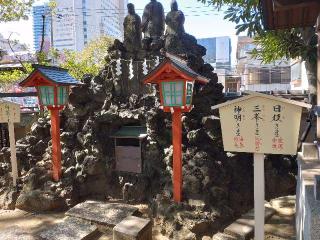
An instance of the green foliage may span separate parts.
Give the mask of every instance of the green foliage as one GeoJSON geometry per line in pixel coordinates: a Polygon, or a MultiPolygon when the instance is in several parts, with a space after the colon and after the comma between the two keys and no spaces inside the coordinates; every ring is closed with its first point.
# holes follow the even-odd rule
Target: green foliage
{"type": "MultiPolygon", "coordinates": [[[[103,36],[88,43],[84,49],[80,52],[76,52],[68,50],[63,51],[63,53],[56,51],[58,50],[53,49],[49,52],[49,56],[48,55],[43,52],[37,54],[38,63],[44,65],[51,65],[49,58],[50,57],[56,60],[60,58],[65,58],[60,65],[62,67],[68,69],[70,74],[77,79],[81,80],[84,74],[90,74],[97,75],[105,63],[105,56],[107,55],[109,46],[111,46],[113,39],[106,36],[103,36]]],[[[18,82],[22,80],[30,74],[33,70],[31,63],[25,64],[24,62],[25,70],[1,71],[0,74],[0,86],[12,84],[18,82]]]]}
{"type": "Polygon", "coordinates": [[[315,33],[314,28],[310,28],[305,35],[306,29],[295,28],[295,29],[272,31],[265,31],[262,22],[262,18],[259,8],[259,0],[197,0],[210,5],[220,10],[224,7],[226,7],[224,19],[226,19],[232,22],[236,23],[237,34],[243,32],[247,32],[247,36],[254,37],[256,43],[259,47],[258,49],[254,49],[252,53],[254,57],[261,59],[266,63],[283,58],[295,58],[300,57],[305,60],[312,62],[316,61],[316,42],[314,41],[315,33]]]}
{"type": "Polygon", "coordinates": [[[262,34],[255,37],[255,42],[259,47],[258,49],[254,49],[252,53],[254,57],[262,59],[266,63],[274,61],[278,59],[285,58],[296,58],[300,57],[304,60],[311,62],[316,62],[316,38],[312,39],[315,35],[311,37],[311,41],[305,42],[302,37],[301,29],[290,29],[292,30],[271,31],[267,31],[262,34]]]}
{"type": "Polygon", "coordinates": [[[12,84],[18,82],[22,80],[30,74],[33,70],[33,69],[30,63],[26,64],[24,64],[25,66],[25,70],[21,70],[5,71],[0,71],[0,85],[12,84]]]}
{"type": "Polygon", "coordinates": [[[16,21],[22,19],[28,19],[27,12],[33,4],[34,0],[0,0],[0,22],[16,21]]]}
{"type": "Polygon", "coordinates": [[[237,30],[236,34],[243,32],[247,32],[248,36],[252,37],[256,34],[262,32],[261,16],[259,10],[259,0],[197,0],[204,3],[217,8],[218,10],[222,10],[222,7],[226,7],[224,19],[231,21],[236,23],[236,30],[237,30]]]}
{"type": "Polygon", "coordinates": [[[111,46],[113,39],[106,36],[102,36],[88,43],[85,47],[82,52],[76,52],[68,50],[64,51],[62,55],[65,59],[61,65],[61,67],[68,69],[70,74],[77,79],[81,80],[84,74],[90,74],[97,75],[100,69],[104,66],[105,62],[105,57],[107,54],[109,46],[111,46]]]}

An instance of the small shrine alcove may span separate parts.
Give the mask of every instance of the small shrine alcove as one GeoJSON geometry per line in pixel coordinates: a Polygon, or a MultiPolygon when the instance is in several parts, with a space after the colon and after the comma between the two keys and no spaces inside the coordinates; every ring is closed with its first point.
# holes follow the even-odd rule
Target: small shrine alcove
{"type": "Polygon", "coordinates": [[[142,144],[143,140],[147,135],[147,131],[146,127],[140,126],[124,126],[121,128],[111,136],[114,140],[115,148],[115,153],[114,151],[116,161],[116,165],[115,169],[116,171],[132,173],[138,173],[138,174],[142,173],[143,165],[142,148],[142,144]]]}

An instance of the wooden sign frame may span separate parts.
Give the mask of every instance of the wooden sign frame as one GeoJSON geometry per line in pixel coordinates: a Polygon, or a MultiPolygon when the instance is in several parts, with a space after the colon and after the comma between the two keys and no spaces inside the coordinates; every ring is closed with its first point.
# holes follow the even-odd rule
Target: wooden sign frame
{"type": "Polygon", "coordinates": [[[9,101],[4,100],[0,100],[0,123],[6,123],[8,124],[9,134],[10,145],[11,159],[12,175],[13,179],[13,185],[15,186],[17,185],[18,171],[17,163],[16,150],[16,145],[14,127],[14,123],[19,123],[21,118],[20,105],[9,101]]]}
{"type": "Polygon", "coordinates": [[[218,110],[219,108],[224,147],[224,151],[243,152],[254,153],[254,191],[255,239],[264,239],[264,232],[265,210],[264,206],[265,194],[264,154],[296,154],[302,109],[303,107],[312,108],[310,104],[295,101],[255,92],[247,91],[249,95],[211,107],[218,110]]]}

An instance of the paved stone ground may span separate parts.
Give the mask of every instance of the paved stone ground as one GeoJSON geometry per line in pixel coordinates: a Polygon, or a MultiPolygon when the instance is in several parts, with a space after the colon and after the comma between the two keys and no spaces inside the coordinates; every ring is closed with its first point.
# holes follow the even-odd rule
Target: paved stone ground
{"type": "Polygon", "coordinates": [[[87,221],[81,219],[69,217],[66,217],[63,221],[55,225],[50,228],[43,231],[39,234],[42,239],[47,240],[66,240],[83,239],[97,236],[98,232],[98,228],[94,225],[87,221]]]}
{"type": "Polygon", "coordinates": [[[30,233],[22,229],[18,226],[13,226],[8,228],[0,231],[0,239],[3,240],[41,240],[37,237],[32,235],[32,233],[30,233]]]}
{"type": "Polygon", "coordinates": [[[66,213],[67,216],[75,217],[83,219],[103,225],[106,225],[110,227],[113,227],[119,223],[124,219],[129,216],[135,213],[139,209],[135,207],[127,204],[117,203],[109,203],[94,201],[86,201],[79,204],[72,208],[68,211],[66,213]]]}
{"type": "Polygon", "coordinates": [[[265,224],[265,230],[266,234],[265,239],[268,240],[291,240],[296,239],[295,226],[295,196],[288,196],[280,198],[271,201],[272,207],[276,209],[277,213],[265,224]]]}
{"type": "MultiPolygon", "coordinates": [[[[64,213],[53,213],[41,214],[31,213],[19,210],[9,211],[11,210],[0,210],[0,233],[15,233],[19,237],[15,239],[8,239],[0,235],[0,240],[35,240],[29,237],[32,236],[36,236],[45,229],[50,229],[56,224],[62,222],[65,217],[64,213]]],[[[273,208],[277,209],[277,212],[271,219],[266,222],[265,229],[266,235],[265,240],[291,240],[295,239],[295,207],[294,203],[295,199],[293,195],[288,197],[280,198],[271,202],[273,208]]],[[[93,237],[87,240],[112,240],[112,231],[107,231],[100,235],[93,237]]],[[[161,235],[158,227],[154,225],[153,232],[153,240],[168,240],[168,238],[161,235]]],[[[142,205],[140,206],[135,206],[142,212],[147,211],[147,206],[142,205]]]]}
{"type": "MultiPolygon", "coordinates": [[[[55,224],[63,222],[65,217],[65,213],[51,213],[39,214],[31,213],[23,211],[17,209],[15,210],[0,210],[0,233],[7,233],[8,235],[11,233],[17,233],[16,235],[20,237],[15,239],[11,237],[9,238],[2,238],[0,235],[0,240],[38,240],[38,239],[33,236],[37,236],[46,229],[51,229],[55,224]],[[30,239],[29,235],[35,238],[34,239],[30,239]],[[25,239],[21,237],[24,235],[25,239]]],[[[91,237],[85,240],[113,240],[112,231],[105,231],[99,235],[91,237]]],[[[169,240],[168,238],[163,236],[160,232],[156,226],[153,230],[153,240],[169,240]]],[[[149,208],[145,205],[136,205],[140,212],[145,212],[149,208]]]]}
{"type": "Polygon", "coordinates": [[[265,224],[265,240],[296,240],[295,225],[295,196],[285,196],[287,197],[282,197],[271,201],[271,206],[276,210],[276,214],[269,220],[265,224]]]}

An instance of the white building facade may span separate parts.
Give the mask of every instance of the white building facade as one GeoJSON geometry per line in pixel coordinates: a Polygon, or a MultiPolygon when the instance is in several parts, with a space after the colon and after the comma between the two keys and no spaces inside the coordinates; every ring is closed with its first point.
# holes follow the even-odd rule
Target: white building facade
{"type": "Polygon", "coordinates": [[[53,19],[53,38],[54,48],[59,50],[68,49],[76,51],[81,51],[87,43],[103,35],[107,35],[115,38],[122,39],[123,37],[123,22],[124,18],[127,13],[126,8],[127,0],[56,0],[57,6],[53,19]]]}
{"type": "Polygon", "coordinates": [[[306,70],[305,65],[305,61],[303,61],[300,59],[293,59],[295,60],[291,60],[291,89],[294,90],[305,92],[308,91],[309,87],[308,79],[306,70]]]}
{"type": "Polygon", "coordinates": [[[290,61],[284,59],[280,59],[269,64],[265,64],[261,59],[256,59],[252,57],[251,52],[256,46],[251,38],[245,37],[238,37],[237,58],[237,71],[240,76],[241,74],[241,89],[242,91],[246,90],[263,92],[276,91],[287,91],[291,90],[290,81],[291,83],[290,61]]]}

